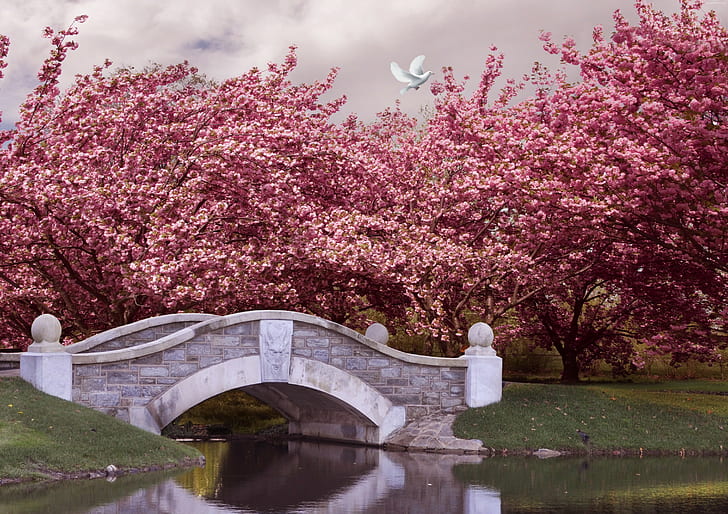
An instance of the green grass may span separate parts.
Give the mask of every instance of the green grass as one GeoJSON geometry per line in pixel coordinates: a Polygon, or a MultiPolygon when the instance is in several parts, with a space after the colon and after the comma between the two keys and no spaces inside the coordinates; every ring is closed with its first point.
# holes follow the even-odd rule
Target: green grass
{"type": "Polygon", "coordinates": [[[58,475],[104,470],[110,463],[120,468],[151,468],[180,463],[187,458],[197,458],[200,454],[192,448],[152,434],[94,410],[44,394],[19,378],[0,378],[0,482],[15,479],[45,479],[58,475]]]}
{"type": "Polygon", "coordinates": [[[658,384],[595,384],[574,386],[534,384],[512,384],[504,389],[502,402],[481,408],[471,409],[458,416],[453,430],[458,437],[481,439],[485,447],[511,451],[527,451],[544,448],[582,453],[587,451],[576,431],[580,430],[590,435],[590,446],[588,451],[609,453],[618,451],[656,453],[680,452],[723,453],[728,450],[728,397],[717,393],[728,393],[728,382],[687,381],[658,384]]]}
{"type": "Polygon", "coordinates": [[[286,419],[272,408],[240,390],[233,390],[213,397],[201,403],[190,409],[173,423],[178,426],[188,423],[199,425],[222,425],[235,434],[253,434],[268,428],[285,423],[286,419]]]}

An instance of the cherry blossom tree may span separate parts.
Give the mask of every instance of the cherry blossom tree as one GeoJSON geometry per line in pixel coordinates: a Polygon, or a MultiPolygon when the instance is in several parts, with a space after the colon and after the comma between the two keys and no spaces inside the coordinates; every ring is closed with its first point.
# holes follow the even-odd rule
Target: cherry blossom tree
{"type": "Polygon", "coordinates": [[[527,156],[522,143],[533,135],[534,124],[524,122],[520,111],[507,105],[519,88],[508,87],[497,100],[489,105],[486,98],[501,70],[501,56],[489,56],[478,92],[471,98],[463,97],[463,87],[447,69],[444,82],[432,87],[439,98],[433,116],[421,130],[413,130],[415,122],[396,111],[387,111],[378,123],[365,128],[368,160],[369,180],[376,180],[378,194],[348,207],[329,232],[349,233],[349,237],[336,241],[322,236],[314,240],[335,243],[324,251],[332,259],[342,259],[333,267],[349,268],[352,263],[396,292],[394,305],[405,307],[389,319],[413,333],[430,335],[433,353],[456,357],[467,344],[466,336],[468,325],[477,319],[499,324],[513,308],[539,292],[549,280],[561,280],[580,271],[565,265],[562,270],[547,264],[568,261],[578,242],[561,229],[567,223],[558,212],[547,214],[533,198],[543,192],[544,183],[522,160],[527,156]]]}
{"type": "Polygon", "coordinates": [[[570,230],[586,230],[594,235],[596,248],[601,240],[621,249],[617,260],[611,250],[605,267],[603,261],[575,280],[549,287],[521,311],[528,319],[541,321],[532,333],[541,346],[556,348],[563,357],[565,381],[577,379],[579,366],[601,357],[622,370],[635,355],[634,341],[640,341],[651,350],[671,354],[676,363],[690,356],[705,359],[715,358],[717,349],[725,346],[726,282],[726,178],[725,81],[728,70],[725,59],[728,36],[713,14],[698,17],[699,2],[682,2],[682,10],[671,18],[637,1],[640,23],[631,27],[619,13],[615,14],[616,30],[608,42],[597,28],[594,46],[586,55],[579,54],[569,38],[558,48],[545,36],[548,51],[561,54],[564,63],[580,66],[582,82],[569,84],[561,75],[531,101],[535,121],[552,129],[551,152],[540,155],[553,177],[550,190],[564,192],[550,207],[571,213],[570,230]]]}
{"type": "Polygon", "coordinates": [[[573,39],[556,48],[544,34],[549,52],[561,53],[564,64],[579,64],[583,80],[573,85],[561,71],[552,75],[537,67],[530,80],[538,92],[522,102],[511,103],[519,87],[511,81],[495,101],[488,98],[500,69],[499,56],[490,56],[477,91],[468,99],[447,69],[444,83],[432,86],[440,98],[422,136],[400,141],[398,171],[416,178],[416,192],[396,208],[404,230],[396,239],[406,262],[418,262],[419,266],[405,267],[403,285],[411,302],[411,328],[435,333],[444,355],[457,355],[468,319],[480,318],[495,324],[523,305],[521,323],[559,313],[559,325],[582,327],[563,348],[566,381],[578,377],[579,359],[583,365],[603,357],[619,371],[631,365],[636,341],[678,355],[710,356],[723,341],[719,330],[725,326],[725,181],[723,117],[725,72],[725,31],[711,14],[699,20],[696,2],[684,2],[680,14],[670,18],[637,1],[640,23],[632,27],[617,12],[615,33],[608,43],[596,29],[594,48],[585,56],[576,52],[573,39]],[[685,68],[702,84],[675,87],[670,76],[685,68]],[[696,97],[708,112],[695,116],[696,97]],[[667,107],[655,110],[648,97],[665,103],[667,107]],[[668,55],[664,62],[653,58],[668,55]]]}
{"type": "MultiPolygon", "coordinates": [[[[14,331],[8,340],[21,344],[26,341],[29,324],[40,312],[52,312],[64,320],[65,333],[73,338],[155,314],[185,310],[225,313],[260,307],[278,307],[315,311],[317,306],[327,310],[325,293],[331,277],[315,273],[313,260],[300,260],[294,245],[303,227],[320,210],[333,210],[339,199],[345,207],[348,186],[340,183],[341,168],[348,166],[346,144],[352,139],[343,128],[327,121],[344,99],[323,104],[317,99],[332,87],[335,71],[324,81],[311,84],[293,84],[286,78],[297,62],[293,50],[282,64],[271,64],[265,72],[256,69],[218,84],[203,80],[188,63],[137,71],[126,69],[111,72],[109,62],[82,77],[62,95],[57,86],[63,60],[76,44],[69,39],[77,32],[75,26],[58,33],[46,28],[53,49],[39,74],[40,84],[27,98],[16,127],[1,136],[6,143],[0,154],[0,225],[5,236],[0,244],[0,295],[4,320],[14,331]]],[[[354,311],[362,296],[345,290],[350,279],[343,277],[337,302],[353,302],[337,311],[354,311]]]]}
{"type": "Polygon", "coordinates": [[[580,373],[601,361],[611,366],[614,374],[625,374],[643,367],[645,355],[669,354],[675,364],[690,358],[709,361],[718,358],[716,335],[712,333],[716,320],[707,297],[691,287],[682,287],[674,280],[689,277],[692,271],[682,266],[670,270],[675,264],[664,255],[654,254],[648,263],[642,255],[623,243],[612,243],[599,249],[598,245],[573,264],[587,270],[561,283],[550,283],[517,309],[518,325],[513,334],[531,341],[533,347],[556,350],[562,358],[562,382],[579,381],[580,373]]]}
{"type": "Polygon", "coordinates": [[[574,87],[564,87],[551,99],[550,103],[569,102],[570,111],[561,113],[560,123],[577,127],[600,156],[600,164],[567,184],[582,197],[597,197],[602,211],[609,216],[609,228],[638,245],[654,245],[669,251],[678,259],[691,262],[705,270],[704,282],[717,280],[725,284],[726,276],[726,148],[726,89],[728,34],[713,12],[699,18],[701,2],[685,0],[678,15],[668,16],[641,2],[636,3],[641,23],[631,26],[620,14],[615,15],[616,29],[610,40],[605,40],[597,30],[592,51],[582,56],[573,49],[573,42],[567,40],[560,49],[548,44],[551,52],[561,52],[563,61],[579,65],[583,82],[574,87]]]}

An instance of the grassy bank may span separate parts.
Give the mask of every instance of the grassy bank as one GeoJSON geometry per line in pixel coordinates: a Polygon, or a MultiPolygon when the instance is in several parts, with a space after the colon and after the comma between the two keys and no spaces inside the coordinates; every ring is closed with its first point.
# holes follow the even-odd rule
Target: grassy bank
{"type": "Polygon", "coordinates": [[[146,432],[114,418],[76,404],[58,399],[40,392],[19,378],[0,378],[0,484],[17,480],[62,478],[100,473],[111,463],[121,470],[156,469],[186,463],[200,455],[192,448],[146,432]]]}
{"type": "Polygon", "coordinates": [[[496,450],[517,453],[543,448],[582,453],[709,453],[728,453],[728,383],[707,381],[677,381],[659,384],[597,384],[573,386],[533,384],[510,384],[503,390],[503,399],[500,403],[467,411],[457,418],[453,431],[458,437],[481,439],[485,446],[496,450]],[[589,435],[589,446],[583,445],[577,429],[589,435]]]}

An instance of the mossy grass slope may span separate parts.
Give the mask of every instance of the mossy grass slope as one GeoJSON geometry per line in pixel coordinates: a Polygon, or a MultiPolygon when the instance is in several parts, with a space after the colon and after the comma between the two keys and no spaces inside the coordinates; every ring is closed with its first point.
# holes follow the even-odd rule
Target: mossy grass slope
{"type": "Polygon", "coordinates": [[[101,470],[112,464],[121,469],[153,469],[182,463],[199,457],[199,453],[193,448],[144,431],[114,418],[76,404],[42,393],[20,378],[0,378],[0,483],[16,479],[45,479],[101,470]]]}
{"type": "Polygon", "coordinates": [[[486,447],[517,452],[546,448],[577,453],[595,452],[610,453],[690,453],[725,454],[728,449],[728,382],[686,381],[651,384],[619,384],[615,383],[576,385],[511,384],[504,389],[502,402],[485,407],[469,410],[458,416],[453,430],[458,437],[481,439],[486,447]],[[589,444],[584,446],[577,429],[589,435],[589,444]]]}

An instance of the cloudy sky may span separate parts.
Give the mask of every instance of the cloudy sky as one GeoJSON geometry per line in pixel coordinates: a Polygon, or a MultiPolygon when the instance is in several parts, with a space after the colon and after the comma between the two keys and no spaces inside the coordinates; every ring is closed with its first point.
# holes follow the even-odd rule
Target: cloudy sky
{"type": "MultiPolygon", "coordinates": [[[[0,84],[0,104],[6,128],[16,119],[17,107],[36,83],[36,73],[48,51],[48,41],[40,36],[44,27],[64,28],[80,13],[89,16],[76,39],[81,47],[66,60],[63,84],[68,85],[75,74],[91,72],[92,66],[109,58],[118,66],[143,67],[151,62],[170,64],[188,60],[208,76],[220,80],[282,59],[290,45],[298,46],[299,65],[293,77],[297,82],[323,79],[331,67],[341,68],[334,93],[348,97],[345,113],[353,112],[366,120],[400,100],[403,110],[415,114],[432,101],[428,87],[399,96],[401,85],[390,75],[389,62],[395,60],[405,67],[416,54],[426,54],[425,68],[441,76],[442,66],[452,66],[458,78],[468,74],[476,83],[489,47],[493,44],[506,54],[506,76],[518,77],[529,71],[534,60],[549,62],[538,38],[541,29],[552,32],[556,41],[567,35],[573,36],[583,49],[589,46],[593,26],[602,24],[608,34],[613,26],[612,14],[617,8],[634,20],[633,0],[166,0],[0,0],[0,33],[11,38],[9,65],[0,84]]],[[[726,25],[728,21],[728,0],[707,0],[705,8],[716,10],[726,25]]],[[[675,12],[679,0],[653,0],[653,4],[664,11],[675,12]]]]}

